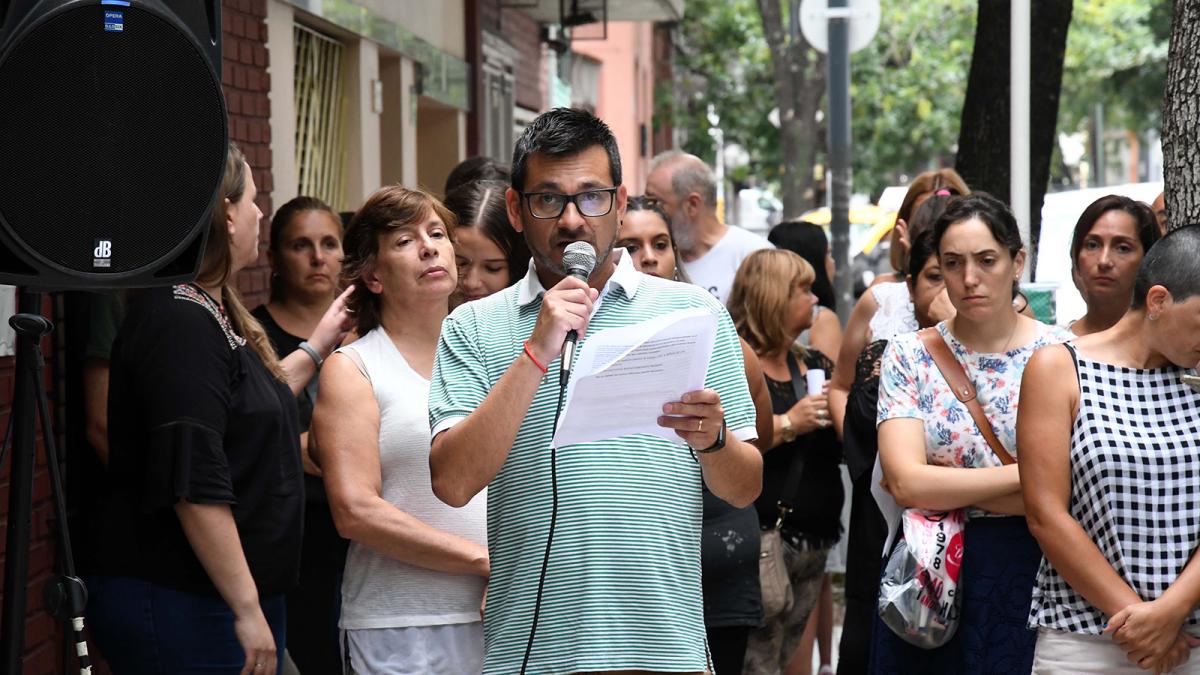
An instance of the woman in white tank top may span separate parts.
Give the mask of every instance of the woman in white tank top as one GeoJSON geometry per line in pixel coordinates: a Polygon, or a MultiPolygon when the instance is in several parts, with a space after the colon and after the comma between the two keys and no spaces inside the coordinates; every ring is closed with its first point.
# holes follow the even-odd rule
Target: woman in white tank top
{"type": "Polygon", "coordinates": [[[449,228],[454,219],[434,197],[421,191],[388,186],[373,194],[349,224],[345,239],[345,276],[356,287],[350,299],[360,338],[331,356],[320,380],[321,393],[312,426],[338,532],[352,541],[343,578],[341,622],[345,673],[457,675],[481,672],[483,652],[481,608],[490,567],[486,544],[486,492],[460,510],[444,505],[432,493],[428,461],[430,442],[427,403],[430,376],[441,326],[458,279],[449,228]]]}

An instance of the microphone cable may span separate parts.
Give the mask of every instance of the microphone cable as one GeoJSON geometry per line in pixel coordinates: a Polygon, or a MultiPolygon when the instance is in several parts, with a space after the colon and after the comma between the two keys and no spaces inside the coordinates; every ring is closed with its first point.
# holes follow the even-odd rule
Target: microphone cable
{"type": "MultiPolygon", "coordinates": [[[[558,501],[556,450],[553,437],[558,425],[575,353],[577,336],[577,332],[571,329],[568,333],[564,346],[560,368],[558,397],[551,432],[550,455],[552,500],[549,530],[539,577],[534,609],[529,635],[520,671],[521,675],[525,674],[531,654],[539,618],[549,560],[557,521],[558,501]]],[[[567,245],[564,252],[563,263],[568,273],[586,283],[596,264],[596,252],[591,244],[581,241],[576,241],[567,245]]]]}
{"type": "Polygon", "coordinates": [[[551,549],[555,531],[558,509],[558,497],[556,455],[556,447],[553,441],[553,433],[556,431],[563,405],[568,378],[565,370],[560,378],[559,393],[552,428],[552,435],[550,450],[552,501],[550,522],[545,549],[540,571],[532,621],[527,643],[520,671],[520,675],[525,675],[532,649],[537,629],[551,549]]]}

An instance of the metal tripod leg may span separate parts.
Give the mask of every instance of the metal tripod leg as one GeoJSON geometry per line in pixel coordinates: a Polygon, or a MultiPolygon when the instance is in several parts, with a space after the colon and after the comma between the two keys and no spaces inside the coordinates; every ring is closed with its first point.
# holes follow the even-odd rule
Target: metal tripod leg
{"type": "Polygon", "coordinates": [[[44,359],[40,345],[42,338],[53,330],[53,324],[41,315],[43,294],[22,289],[18,308],[22,311],[8,321],[17,333],[16,388],[12,412],[13,420],[12,470],[10,480],[9,526],[7,541],[3,609],[3,661],[6,673],[23,673],[23,652],[31,522],[33,473],[36,449],[35,416],[40,413],[47,464],[54,502],[61,574],[54,577],[45,594],[48,611],[59,620],[70,620],[82,675],[92,672],[83,636],[83,615],[86,604],[86,588],[76,576],[67,524],[65,496],[43,377],[44,359]]]}

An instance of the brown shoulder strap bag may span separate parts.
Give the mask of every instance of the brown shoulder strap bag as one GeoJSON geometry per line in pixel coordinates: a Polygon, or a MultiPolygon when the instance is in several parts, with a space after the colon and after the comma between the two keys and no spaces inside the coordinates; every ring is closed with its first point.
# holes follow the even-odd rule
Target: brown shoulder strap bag
{"type": "Polygon", "coordinates": [[[970,413],[976,425],[993,451],[1004,465],[1015,464],[1015,459],[1004,447],[996,435],[977,398],[976,389],[961,364],[953,354],[946,342],[936,328],[926,328],[918,331],[918,336],[958,400],[963,403],[970,413]]]}

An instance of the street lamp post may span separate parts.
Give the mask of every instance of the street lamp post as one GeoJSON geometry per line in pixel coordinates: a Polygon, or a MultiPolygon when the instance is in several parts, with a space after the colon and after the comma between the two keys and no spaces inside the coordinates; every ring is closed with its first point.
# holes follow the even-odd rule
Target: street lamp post
{"type": "Polygon", "coordinates": [[[852,271],[850,263],[849,224],[848,213],[851,181],[850,164],[851,138],[850,53],[862,49],[870,42],[878,28],[880,17],[879,0],[803,0],[800,9],[800,24],[805,38],[813,48],[827,53],[827,90],[829,110],[829,127],[828,142],[832,246],[836,269],[834,284],[838,316],[844,326],[854,305],[852,271]]]}
{"type": "Polygon", "coordinates": [[[729,222],[730,207],[725,192],[725,148],[723,132],[720,126],[720,116],[716,111],[714,105],[710,103],[707,107],[706,117],[710,125],[708,132],[713,139],[716,147],[715,171],[717,186],[717,202],[722,205],[721,217],[723,222],[729,222]]]}
{"type": "Polygon", "coordinates": [[[848,0],[828,0],[828,79],[829,131],[828,139],[831,180],[830,224],[832,236],[832,245],[836,269],[834,282],[839,319],[844,326],[854,303],[852,272],[850,262],[849,239],[850,154],[851,137],[850,120],[850,53],[848,0]]]}

